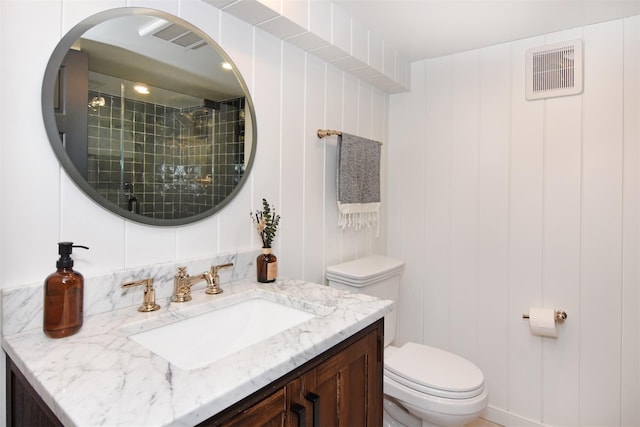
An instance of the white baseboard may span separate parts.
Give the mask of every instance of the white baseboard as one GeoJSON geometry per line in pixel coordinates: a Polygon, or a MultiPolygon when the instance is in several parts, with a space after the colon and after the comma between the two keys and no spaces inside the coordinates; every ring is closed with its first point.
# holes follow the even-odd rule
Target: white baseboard
{"type": "Polygon", "coordinates": [[[481,417],[494,423],[507,427],[542,427],[544,424],[509,412],[495,407],[489,406],[483,413],[481,417]]]}

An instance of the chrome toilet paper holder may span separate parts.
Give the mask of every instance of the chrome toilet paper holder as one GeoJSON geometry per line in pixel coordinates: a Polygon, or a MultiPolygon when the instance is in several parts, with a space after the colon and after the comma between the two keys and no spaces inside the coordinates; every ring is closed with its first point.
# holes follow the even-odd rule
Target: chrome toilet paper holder
{"type": "MultiPolygon", "coordinates": [[[[566,320],[568,316],[566,312],[562,310],[555,310],[555,320],[558,321],[562,321],[566,320]]],[[[524,319],[528,319],[530,318],[529,314],[523,314],[522,317],[524,319]]]]}

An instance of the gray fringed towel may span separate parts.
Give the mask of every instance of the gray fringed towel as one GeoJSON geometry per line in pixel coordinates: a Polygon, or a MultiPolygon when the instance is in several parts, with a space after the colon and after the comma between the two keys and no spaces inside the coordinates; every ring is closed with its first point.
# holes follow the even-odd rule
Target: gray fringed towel
{"type": "Polygon", "coordinates": [[[343,133],[337,137],[337,200],[339,212],[339,224],[342,228],[351,227],[357,230],[363,227],[375,227],[379,234],[380,190],[380,171],[381,143],[376,141],[348,134],[343,133]]]}

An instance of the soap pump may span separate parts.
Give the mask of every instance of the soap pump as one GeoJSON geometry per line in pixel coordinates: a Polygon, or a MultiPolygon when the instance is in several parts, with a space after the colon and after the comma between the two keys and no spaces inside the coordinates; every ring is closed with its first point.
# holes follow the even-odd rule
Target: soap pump
{"type": "Polygon", "coordinates": [[[71,242],[58,242],[60,259],[56,263],[57,270],[46,278],[44,285],[44,305],[43,328],[45,334],[52,338],[60,338],[72,335],[79,331],[83,323],[83,295],[84,279],[81,274],[73,270],[73,260],[70,256],[74,247],[88,249],[86,246],[76,245],[71,242]]]}

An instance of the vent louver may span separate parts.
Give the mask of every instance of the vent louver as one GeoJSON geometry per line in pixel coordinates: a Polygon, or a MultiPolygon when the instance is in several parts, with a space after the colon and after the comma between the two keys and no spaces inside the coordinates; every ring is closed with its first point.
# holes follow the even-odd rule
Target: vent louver
{"type": "Polygon", "coordinates": [[[153,36],[180,46],[185,48],[194,50],[206,45],[206,41],[194,33],[177,24],[172,24],[163,20],[157,20],[148,25],[140,30],[141,37],[143,35],[152,34],[153,36]]]}
{"type": "Polygon", "coordinates": [[[580,39],[566,42],[529,49],[526,53],[526,99],[531,100],[578,94],[582,92],[582,43],[580,39]]]}

